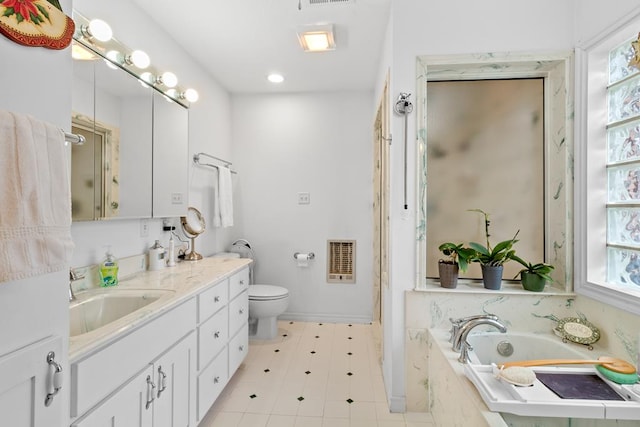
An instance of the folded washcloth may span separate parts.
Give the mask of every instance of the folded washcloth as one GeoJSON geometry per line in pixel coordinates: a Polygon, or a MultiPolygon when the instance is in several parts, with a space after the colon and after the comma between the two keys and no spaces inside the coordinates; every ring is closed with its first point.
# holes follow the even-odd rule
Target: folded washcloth
{"type": "Polygon", "coordinates": [[[59,127],[25,115],[0,110],[0,282],[17,280],[67,269],[71,259],[73,244],[70,233],[71,217],[71,205],[68,154],[65,149],[64,135],[59,127]]]}
{"type": "Polygon", "coordinates": [[[225,167],[218,167],[218,177],[217,200],[213,201],[217,207],[214,206],[214,226],[229,227],[233,226],[233,208],[232,185],[231,172],[229,168],[225,167]],[[219,223],[217,220],[219,217],[219,223]]]}

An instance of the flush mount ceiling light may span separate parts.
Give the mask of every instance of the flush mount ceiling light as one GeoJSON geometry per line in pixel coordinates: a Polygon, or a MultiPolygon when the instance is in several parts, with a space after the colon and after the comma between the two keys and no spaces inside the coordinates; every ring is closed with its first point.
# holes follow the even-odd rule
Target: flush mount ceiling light
{"type": "Polygon", "coordinates": [[[297,33],[299,41],[303,49],[307,52],[320,52],[333,50],[336,48],[332,24],[327,24],[325,25],[305,26],[299,28],[297,33]]]}

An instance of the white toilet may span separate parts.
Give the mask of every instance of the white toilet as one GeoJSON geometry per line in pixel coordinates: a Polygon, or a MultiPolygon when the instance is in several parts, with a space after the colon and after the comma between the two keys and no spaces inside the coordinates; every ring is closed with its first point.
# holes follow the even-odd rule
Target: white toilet
{"type": "MultiPolygon", "coordinates": [[[[248,288],[249,310],[249,335],[250,339],[267,340],[275,338],[278,334],[277,317],[287,309],[289,301],[289,293],[286,288],[279,286],[260,284],[250,284],[248,288]]],[[[213,255],[214,257],[229,258],[239,258],[241,254],[233,252],[224,252],[213,255]]]]}

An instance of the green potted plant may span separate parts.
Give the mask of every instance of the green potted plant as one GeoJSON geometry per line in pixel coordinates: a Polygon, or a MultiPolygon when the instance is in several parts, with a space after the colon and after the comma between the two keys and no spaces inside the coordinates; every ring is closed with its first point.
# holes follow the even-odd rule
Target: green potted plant
{"type": "Polygon", "coordinates": [[[440,245],[438,249],[448,258],[439,260],[438,265],[441,286],[445,288],[456,288],[459,274],[459,271],[465,272],[467,270],[470,260],[474,257],[475,253],[473,249],[465,247],[463,244],[457,244],[448,242],[440,245]]]}
{"type": "Polygon", "coordinates": [[[542,292],[547,282],[551,282],[553,280],[550,275],[554,269],[553,265],[542,263],[532,264],[513,254],[512,253],[511,258],[525,267],[514,276],[514,279],[520,275],[521,282],[525,290],[536,292],[542,292]]]}
{"type": "Polygon", "coordinates": [[[509,261],[515,254],[513,247],[518,240],[516,238],[520,230],[518,230],[512,239],[502,241],[493,246],[491,245],[490,241],[489,226],[490,228],[489,214],[479,209],[473,209],[469,211],[481,213],[484,217],[485,227],[486,246],[476,242],[470,242],[469,246],[475,251],[475,255],[472,260],[481,264],[484,287],[488,289],[497,290],[501,288],[501,285],[504,263],[509,261]]]}

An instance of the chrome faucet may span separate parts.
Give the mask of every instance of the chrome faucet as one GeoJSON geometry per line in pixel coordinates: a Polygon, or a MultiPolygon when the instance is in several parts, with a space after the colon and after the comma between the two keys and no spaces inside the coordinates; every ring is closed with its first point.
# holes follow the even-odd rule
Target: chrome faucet
{"type": "Polygon", "coordinates": [[[499,320],[498,316],[491,314],[482,314],[478,315],[474,315],[460,318],[456,319],[451,318],[449,319],[452,325],[450,332],[449,342],[452,343],[456,340],[460,330],[461,326],[473,320],[486,319],[499,320]]]}
{"type": "Polygon", "coordinates": [[[480,325],[487,325],[492,326],[499,330],[502,333],[507,332],[507,328],[499,320],[482,318],[480,319],[476,319],[469,321],[461,326],[459,332],[454,341],[453,346],[454,351],[460,351],[460,355],[458,359],[459,363],[467,363],[468,355],[468,351],[472,350],[472,346],[467,342],[467,337],[471,330],[480,325]]]}
{"type": "Polygon", "coordinates": [[[69,285],[69,300],[70,302],[76,300],[75,294],[74,293],[72,287],[73,282],[79,280],[83,279],[85,277],[84,275],[80,276],[77,274],[73,268],[70,268],[69,285]]]}

